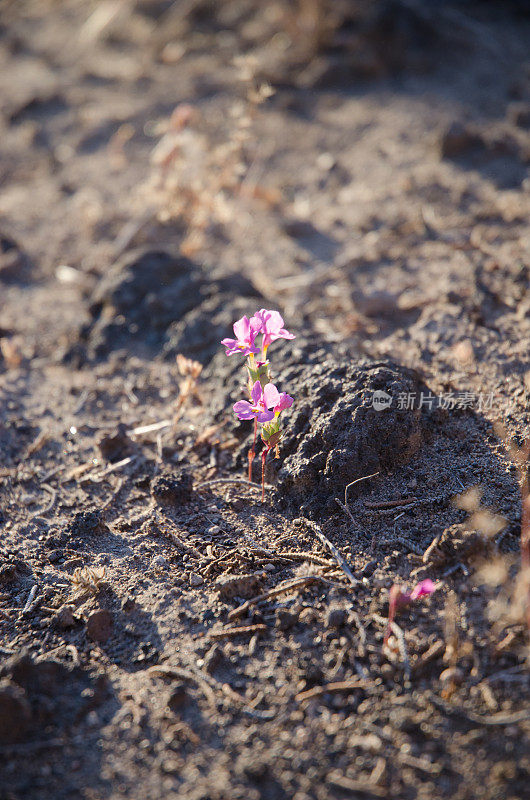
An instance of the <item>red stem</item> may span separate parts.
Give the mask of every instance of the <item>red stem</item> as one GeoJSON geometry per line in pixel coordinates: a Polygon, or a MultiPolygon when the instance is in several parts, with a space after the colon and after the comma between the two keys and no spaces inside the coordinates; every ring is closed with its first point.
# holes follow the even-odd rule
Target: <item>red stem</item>
{"type": "Polygon", "coordinates": [[[258,422],[256,416],[254,423],[254,436],[253,443],[251,448],[248,452],[248,477],[249,483],[252,482],[252,466],[255,455],[255,446],[257,434],[257,428],[258,422]]]}
{"type": "Polygon", "coordinates": [[[262,462],[262,495],[261,499],[262,503],[264,502],[265,488],[265,462],[268,451],[268,449],[264,449],[261,456],[262,462]]]}

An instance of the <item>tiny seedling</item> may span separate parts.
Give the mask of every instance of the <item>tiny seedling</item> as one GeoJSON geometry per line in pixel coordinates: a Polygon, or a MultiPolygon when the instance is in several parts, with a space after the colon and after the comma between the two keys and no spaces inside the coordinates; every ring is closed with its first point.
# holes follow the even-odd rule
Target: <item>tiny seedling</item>
{"type": "Polygon", "coordinates": [[[280,393],[276,386],[271,382],[270,363],[267,357],[267,351],[271,343],[281,338],[291,340],[296,337],[285,329],[283,319],[277,311],[262,309],[249,318],[245,316],[232,325],[236,339],[224,338],[221,343],[226,347],[226,356],[241,355],[246,357],[246,366],[248,374],[248,400],[240,400],[234,404],[233,409],[239,420],[254,420],[254,432],[253,443],[248,453],[248,480],[252,481],[252,465],[254,461],[258,427],[264,447],[261,455],[262,465],[262,503],[264,499],[265,477],[265,462],[268,454],[272,449],[279,456],[278,447],[282,434],[280,418],[281,413],[293,405],[293,398],[284,392],[280,393]],[[256,343],[256,338],[261,335],[261,348],[256,343]]]}
{"type": "Polygon", "coordinates": [[[394,620],[396,612],[398,609],[434,592],[436,587],[431,579],[425,579],[416,585],[410,592],[404,591],[402,587],[396,584],[391,587],[389,593],[389,609],[387,626],[383,644],[383,648],[387,645],[392,629],[392,624],[394,620]]]}

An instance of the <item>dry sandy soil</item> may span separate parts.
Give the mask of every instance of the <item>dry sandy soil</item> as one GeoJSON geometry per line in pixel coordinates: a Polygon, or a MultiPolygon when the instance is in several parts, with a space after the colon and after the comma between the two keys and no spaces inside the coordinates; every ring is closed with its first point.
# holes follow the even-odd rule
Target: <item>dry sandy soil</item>
{"type": "Polygon", "coordinates": [[[223,2],[136,0],[4,0],[0,23],[0,800],[227,798],[445,798],[503,800],[528,797],[530,783],[528,638],[519,555],[522,475],[515,452],[528,439],[530,422],[530,17],[526,2],[223,2]],[[234,421],[230,405],[239,398],[244,369],[218,345],[235,319],[260,307],[279,308],[297,339],[271,348],[274,376],[294,398],[278,460],[268,464],[266,499],[243,482],[250,425],[234,421]],[[401,610],[388,645],[383,647],[390,586],[410,587],[427,576],[436,582],[436,593],[401,610]],[[197,391],[186,396],[175,358],[180,353],[204,364],[197,391]],[[373,408],[374,390],[390,394],[391,408],[373,408]],[[414,408],[399,407],[412,392],[414,408]]]}

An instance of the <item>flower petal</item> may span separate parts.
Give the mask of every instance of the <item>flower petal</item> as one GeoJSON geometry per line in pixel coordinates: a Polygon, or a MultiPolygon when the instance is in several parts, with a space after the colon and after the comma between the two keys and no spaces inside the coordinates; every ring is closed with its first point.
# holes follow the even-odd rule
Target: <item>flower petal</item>
{"type": "Polygon", "coordinates": [[[419,599],[421,597],[426,596],[432,594],[435,590],[435,586],[434,582],[430,579],[425,579],[416,585],[412,590],[410,594],[410,599],[413,600],[419,599]]]}
{"type": "Polygon", "coordinates": [[[237,338],[240,342],[244,342],[247,338],[249,333],[250,326],[250,322],[247,316],[243,316],[243,317],[234,323],[233,328],[235,334],[237,338]]]}
{"type": "Polygon", "coordinates": [[[269,422],[273,419],[274,419],[274,412],[273,410],[267,411],[268,410],[260,412],[259,412],[257,416],[258,422],[262,423],[269,422]]]}
{"type": "Polygon", "coordinates": [[[293,405],[294,399],[286,393],[281,393],[279,397],[278,401],[274,409],[275,412],[280,412],[288,408],[289,408],[293,405]]]}
{"type": "Polygon", "coordinates": [[[284,329],[270,333],[267,334],[267,337],[270,342],[276,341],[276,340],[281,338],[289,340],[296,338],[295,336],[284,329]]]}
{"type": "Polygon", "coordinates": [[[233,410],[240,420],[245,420],[252,419],[255,415],[249,402],[243,400],[235,403],[233,407],[233,410]]]}
{"type": "Polygon", "coordinates": [[[268,409],[274,408],[280,400],[280,394],[274,384],[269,383],[264,387],[263,392],[264,400],[265,404],[268,409]]]}
{"type": "Polygon", "coordinates": [[[274,333],[283,328],[284,320],[278,311],[262,309],[257,314],[262,318],[264,330],[269,333],[274,333]]]}
{"type": "Polygon", "coordinates": [[[262,318],[257,315],[255,315],[250,318],[250,335],[255,337],[257,335],[262,332],[263,324],[262,318]]]}
{"type": "Polygon", "coordinates": [[[256,381],[253,386],[251,392],[251,396],[253,401],[255,405],[259,404],[263,397],[263,392],[262,387],[260,381],[256,381]]]}

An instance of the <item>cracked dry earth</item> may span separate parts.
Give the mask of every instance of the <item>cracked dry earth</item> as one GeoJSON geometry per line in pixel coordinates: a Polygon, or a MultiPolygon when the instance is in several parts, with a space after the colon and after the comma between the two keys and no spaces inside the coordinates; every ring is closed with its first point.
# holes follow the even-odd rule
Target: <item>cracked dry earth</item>
{"type": "Polygon", "coordinates": [[[247,155],[259,193],[227,195],[228,213],[205,229],[196,249],[181,248],[186,232],[153,195],[151,153],[177,103],[194,105],[209,143],[226,143],[231,105],[241,97],[233,53],[266,49],[283,17],[255,4],[148,3],[112,3],[23,1],[4,5],[0,44],[1,199],[0,203],[0,800],[276,798],[524,799],[530,786],[528,637],[507,601],[517,565],[521,519],[518,474],[497,422],[520,447],[530,433],[529,22],[522,4],[451,4],[437,17],[428,4],[373,2],[382,15],[337,27],[338,41],[294,66],[270,57],[260,67],[277,89],[254,117],[247,155]],[[295,398],[278,461],[269,463],[267,501],[242,481],[250,431],[230,416],[243,370],[216,345],[237,317],[261,307],[280,308],[297,341],[272,347],[274,377],[295,398]],[[437,592],[398,614],[399,635],[383,653],[388,590],[395,581],[409,587],[425,576],[437,581],[437,592]],[[201,360],[201,406],[195,397],[180,408],[176,353],[201,360]],[[399,393],[474,397],[451,408],[398,409],[399,393]],[[479,486],[482,506],[503,519],[492,536],[477,528],[477,495],[457,496],[479,486]],[[371,401],[375,390],[392,395],[392,408],[376,412],[371,401]],[[483,564],[498,564],[499,584],[493,587],[483,564]],[[348,578],[326,541],[335,546],[351,571],[348,578]],[[377,471],[351,488],[344,507],[346,484],[377,471]]]}

